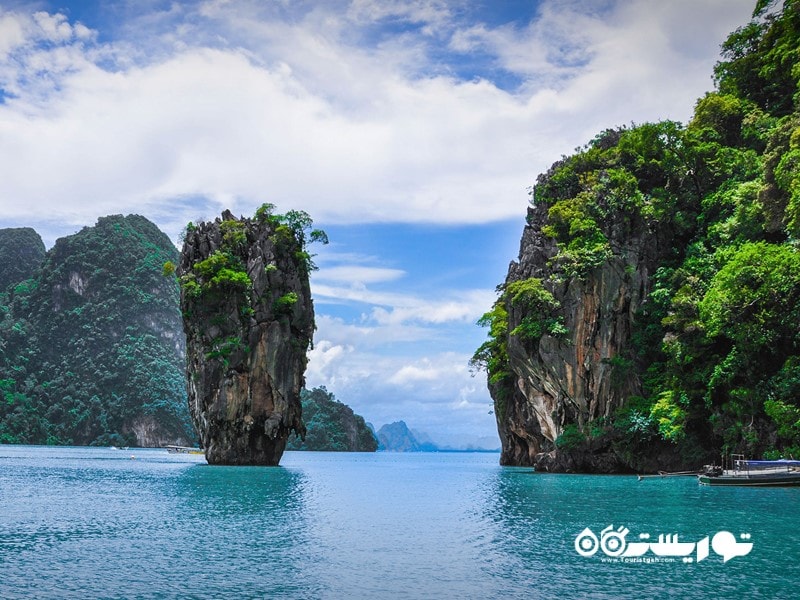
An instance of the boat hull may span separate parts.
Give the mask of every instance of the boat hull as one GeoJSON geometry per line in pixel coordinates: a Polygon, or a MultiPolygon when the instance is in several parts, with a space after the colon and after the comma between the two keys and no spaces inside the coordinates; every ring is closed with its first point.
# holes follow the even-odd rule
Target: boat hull
{"type": "Polygon", "coordinates": [[[759,487],[781,487],[800,486],[800,473],[787,473],[785,474],[755,475],[723,475],[717,476],[699,475],[698,480],[700,484],[714,486],[736,486],[759,487]]]}

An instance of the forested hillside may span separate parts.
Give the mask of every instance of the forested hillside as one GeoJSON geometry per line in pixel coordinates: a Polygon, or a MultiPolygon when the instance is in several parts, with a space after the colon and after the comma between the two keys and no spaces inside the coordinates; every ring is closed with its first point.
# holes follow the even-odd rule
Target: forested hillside
{"type": "Polygon", "coordinates": [[[344,451],[363,452],[374,452],[378,446],[377,440],[365,422],[362,416],[355,414],[351,408],[337,400],[333,394],[327,391],[325,387],[318,387],[311,390],[302,389],[301,394],[303,417],[307,431],[304,442],[298,437],[291,437],[286,445],[288,450],[344,451]]]}
{"type": "Polygon", "coordinates": [[[475,353],[474,364],[487,368],[506,464],[533,464],[556,470],[613,471],[671,466],[695,467],[727,450],[755,457],[800,456],[800,116],[798,90],[800,75],[800,1],[775,2],[759,1],[752,21],[729,35],[714,71],[715,90],[699,99],[688,125],[667,121],[606,130],[573,155],[561,159],[537,179],[518,263],[513,264],[494,307],[480,322],[489,328],[489,340],[475,353]]]}
{"type": "Polygon", "coordinates": [[[0,324],[0,443],[131,445],[153,446],[168,443],[192,443],[195,438],[189,421],[184,379],[184,346],[178,302],[178,285],[174,278],[162,277],[163,263],[177,260],[178,252],[167,236],[145,218],[134,215],[101,218],[95,227],[85,227],[78,233],[58,240],[33,276],[10,287],[0,298],[2,317],[0,324]]]}
{"type": "Polygon", "coordinates": [[[45,255],[45,247],[43,241],[36,231],[30,228],[9,228],[0,230],[0,292],[31,277],[41,265],[45,255]]]}

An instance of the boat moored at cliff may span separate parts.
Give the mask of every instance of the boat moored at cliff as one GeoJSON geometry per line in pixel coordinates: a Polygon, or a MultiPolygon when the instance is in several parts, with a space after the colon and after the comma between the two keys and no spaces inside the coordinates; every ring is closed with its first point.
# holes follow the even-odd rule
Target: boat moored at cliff
{"type": "Polygon", "coordinates": [[[174,454],[203,454],[202,448],[173,445],[167,445],[163,447],[166,448],[169,453],[174,454]]]}
{"type": "Polygon", "coordinates": [[[784,459],[776,460],[746,460],[743,455],[731,455],[731,468],[727,469],[720,466],[707,465],[698,476],[699,484],[714,486],[749,486],[753,487],[794,486],[800,486],[800,461],[784,459]]]}

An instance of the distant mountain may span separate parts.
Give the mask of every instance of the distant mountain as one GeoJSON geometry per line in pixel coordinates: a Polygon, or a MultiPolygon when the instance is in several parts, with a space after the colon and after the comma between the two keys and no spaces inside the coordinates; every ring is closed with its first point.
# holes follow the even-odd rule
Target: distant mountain
{"type": "Polygon", "coordinates": [[[433,446],[437,446],[437,445],[428,433],[419,430],[414,428],[410,428],[411,433],[419,444],[429,444],[433,446]]]}
{"type": "Polygon", "coordinates": [[[308,390],[301,390],[302,415],[307,431],[304,442],[298,437],[291,437],[286,446],[286,450],[344,451],[363,452],[374,452],[379,444],[371,427],[365,423],[363,417],[354,413],[350,407],[340,402],[324,386],[308,390]]]}
{"type": "Polygon", "coordinates": [[[45,245],[37,232],[30,228],[8,228],[0,230],[0,293],[12,286],[16,285],[32,277],[37,269],[41,266],[45,256],[45,245]]]}
{"type": "Polygon", "coordinates": [[[437,451],[436,445],[429,441],[420,442],[408,427],[405,422],[401,420],[390,424],[383,425],[377,433],[378,443],[379,441],[378,451],[404,452],[437,451]]]}
{"type": "MultiPolygon", "coordinates": [[[[499,446],[498,439],[490,437],[469,437],[459,436],[453,437],[446,443],[437,442],[427,433],[419,430],[408,428],[404,421],[398,421],[393,423],[385,425],[375,434],[379,442],[378,451],[407,452],[499,452],[499,446]]],[[[367,424],[373,430],[372,424],[367,424]]]]}
{"type": "MultiPolygon", "coordinates": [[[[0,414],[0,443],[157,446],[169,443],[188,444],[195,439],[189,419],[184,376],[184,339],[179,309],[177,280],[161,276],[165,261],[177,262],[178,252],[168,237],[144,217],[116,215],[99,219],[96,225],[61,239],[44,256],[32,278],[17,283],[0,296],[0,414]]],[[[15,238],[26,242],[28,250],[21,253],[33,263],[42,240],[31,230],[3,230],[0,239],[15,238]]],[[[31,266],[10,276],[11,280],[31,274],[31,266]]]]}

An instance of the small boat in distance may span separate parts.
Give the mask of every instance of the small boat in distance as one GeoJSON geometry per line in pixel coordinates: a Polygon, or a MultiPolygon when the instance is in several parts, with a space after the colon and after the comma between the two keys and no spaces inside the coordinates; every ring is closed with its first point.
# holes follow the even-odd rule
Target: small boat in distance
{"type": "Polygon", "coordinates": [[[166,448],[169,453],[190,454],[204,454],[204,452],[201,448],[191,447],[172,445],[167,445],[163,447],[166,448]]]}
{"type": "Polygon", "coordinates": [[[800,486],[800,461],[784,459],[776,460],[746,460],[742,454],[733,454],[731,458],[731,468],[727,469],[714,465],[706,465],[698,477],[699,484],[714,486],[754,486],[758,487],[775,486],[800,486]]]}

